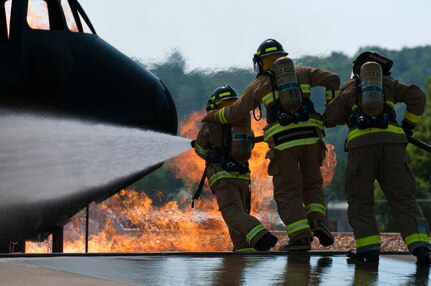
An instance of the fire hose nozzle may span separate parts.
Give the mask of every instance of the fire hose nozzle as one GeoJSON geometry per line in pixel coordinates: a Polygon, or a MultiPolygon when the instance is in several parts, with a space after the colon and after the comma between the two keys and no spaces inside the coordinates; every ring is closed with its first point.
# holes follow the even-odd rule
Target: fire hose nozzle
{"type": "Polygon", "coordinates": [[[192,140],[191,143],[191,147],[194,148],[195,148],[196,142],[196,140],[192,140]]]}

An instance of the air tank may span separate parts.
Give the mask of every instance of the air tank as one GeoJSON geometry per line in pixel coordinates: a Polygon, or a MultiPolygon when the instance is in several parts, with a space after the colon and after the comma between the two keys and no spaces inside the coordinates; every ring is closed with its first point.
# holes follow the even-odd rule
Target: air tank
{"type": "Polygon", "coordinates": [[[362,110],[366,115],[371,116],[375,116],[381,114],[383,110],[384,101],[382,85],[382,70],[380,65],[375,62],[372,61],[364,63],[361,67],[360,71],[361,91],[361,102],[362,110]]]}
{"type": "Polygon", "coordinates": [[[278,87],[278,93],[281,105],[284,110],[288,112],[292,113],[296,111],[301,107],[302,103],[302,98],[299,85],[296,76],[295,67],[293,61],[288,57],[281,57],[274,62],[273,71],[274,71],[276,83],[278,87]]]}
{"type": "Polygon", "coordinates": [[[232,125],[231,130],[231,154],[233,159],[237,162],[241,163],[245,162],[249,160],[251,156],[253,145],[253,135],[251,127],[251,119],[249,114],[248,117],[241,120],[232,125]]]}

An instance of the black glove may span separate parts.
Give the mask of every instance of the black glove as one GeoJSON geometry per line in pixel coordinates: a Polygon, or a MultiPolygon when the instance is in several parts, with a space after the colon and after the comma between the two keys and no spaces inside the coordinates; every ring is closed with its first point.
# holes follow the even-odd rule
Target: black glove
{"type": "Polygon", "coordinates": [[[415,127],[416,126],[404,120],[402,122],[402,128],[407,136],[409,136],[409,137],[413,136],[413,130],[415,127]]]}
{"type": "Polygon", "coordinates": [[[191,147],[194,148],[195,148],[196,142],[196,140],[192,140],[191,143],[191,147]]]}

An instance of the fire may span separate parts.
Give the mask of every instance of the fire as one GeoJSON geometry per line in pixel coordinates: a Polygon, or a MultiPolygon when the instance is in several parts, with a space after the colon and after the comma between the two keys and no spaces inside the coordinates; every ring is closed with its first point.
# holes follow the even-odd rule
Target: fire
{"type": "MultiPolygon", "coordinates": [[[[281,222],[276,211],[275,202],[273,199],[273,192],[272,177],[268,176],[267,171],[269,160],[264,157],[269,149],[266,143],[262,142],[255,144],[249,164],[252,178],[251,184],[252,198],[252,209],[251,213],[260,219],[264,225],[270,228],[282,228],[281,222]]],[[[192,149],[171,160],[168,165],[174,172],[177,178],[181,178],[188,187],[195,185],[200,181],[204,168],[204,161],[197,156],[192,149]]],[[[192,113],[185,121],[180,128],[180,135],[191,139],[195,139],[199,129],[201,120],[205,115],[205,111],[192,113]]],[[[326,144],[328,150],[325,160],[321,169],[324,180],[324,186],[329,185],[334,174],[336,163],[336,156],[333,144],[326,144]]],[[[263,129],[267,123],[263,120],[258,121],[252,120],[252,127],[256,136],[263,135],[263,129]]],[[[210,193],[209,188],[205,185],[204,191],[210,193]]],[[[197,208],[200,208],[200,201],[198,201],[197,208]]]]}
{"type": "MultiPolygon", "coordinates": [[[[176,177],[181,179],[185,187],[178,192],[177,199],[170,201],[162,206],[156,206],[146,193],[133,190],[123,190],[109,199],[98,205],[90,204],[89,240],[88,245],[89,252],[155,252],[178,251],[231,251],[232,247],[227,228],[218,209],[217,203],[206,183],[201,198],[195,202],[195,208],[190,208],[190,199],[201,178],[204,168],[204,161],[195,154],[193,149],[190,150],[166,162],[165,166],[175,173],[176,177]]],[[[276,211],[275,203],[272,197],[272,178],[267,175],[268,160],[264,157],[268,150],[267,143],[256,143],[250,161],[250,166],[252,177],[252,214],[259,218],[266,227],[273,230],[281,230],[283,227],[276,211]]],[[[85,252],[85,209],[73,218],[71,222],[65,226],[64,245],[64,252],[85,252]]],[[[180,126],[180,135],[192,139],[196,138],[204,112],[194,112],[180,126]]],[[[325,185],[330,184],[336,163],[336,158],[333,145],[327,144],[328,151],[322,170],[325,185]]],[[[50,252],[50,238],[42,243],[26,243],[26,253],[50,252]]],[[[256,136],[263,134],[262,128],[267,124],[263,120],[253,122],[252,126],[256,136]]]]}
{"type": "MultiPolygon", "coordinates": [[[[144,192],[128,191],[124,190],[99,205],[90,204],[89,240],[88,245],[89,252],[155,252],[178,251],[231,251],[228,241],[223,238],[228,235],[223,228],[224,224],[221,218],[200,210],[190,210],[190,205],[182,206],[176,202],[172,201],[159,208],[154,206],[150,198],[144,192]]],[[[64,233],[64,252],[85,252],[85,210],[75,216],[70,223],[65,226],[64,233]]],[[[26,253],[51,252],[50,239],[42,243],[26,242],[26,253]]]]}

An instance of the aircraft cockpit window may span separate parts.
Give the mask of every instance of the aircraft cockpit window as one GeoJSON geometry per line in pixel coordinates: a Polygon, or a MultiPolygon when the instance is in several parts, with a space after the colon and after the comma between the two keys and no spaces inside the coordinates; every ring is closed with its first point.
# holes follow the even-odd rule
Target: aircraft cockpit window
{"type": "Polygon", "coordinates": [[[49,30],[50,28],[49,18],[48,7],[46,2],[42,0],[29,0],[28,5],[27,18],[27,22],[30,28],[34,29],[45,30],[49,30]]]}
{"type": "Polygon", "coordinates": [[[61,3],[69,30],[73,32],[90,33],[96,34],[95,30],[87,16],[78,1],[74,0],[61,0],[61,3]]]}
{"type": "Polygon", "coordinates": [[[9,1],[4,2],[4,6],[1,12],[0,13],[0,44],[5,42],[9,39],[10,29],[10,22],[11,4],[11,0],[7,0],[9,1]]]}
{"type": "Polygon", "coordinates": [[[66,20],[67,25],[70,31],[73,32],[79,32],[79,30],[76,22],[71,8],[68,0],[61,0],[61,5],[63,9],[66,20]]]}
{"type": "Polygon", "coordinates": [[[82,24],[83,32],[86,33],[92,33],[91,29],[89,27],[86,22],[81,15],[80,13],[79,16],[79,17],[82,24]]]}
{"type": "Polygon", "coordinates": [[[57,0],[28,0],[27,21],[29,27],[33,29],[44,30],[64,30],[64,22],[63,15],[61,9],[57,0]]]}

